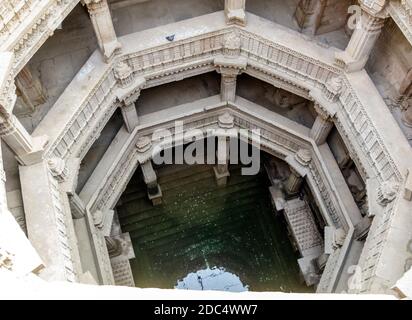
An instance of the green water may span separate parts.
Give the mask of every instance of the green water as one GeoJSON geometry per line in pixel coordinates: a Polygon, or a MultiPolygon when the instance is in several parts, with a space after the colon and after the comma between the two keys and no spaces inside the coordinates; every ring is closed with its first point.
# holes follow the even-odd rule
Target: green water
{"type": "Polygon", "coordinates": [[[214,267],[218,267],[238,276],[243,284],[248,286],[250,291],[262,291],[307,292],[311,290],[300,282],[297,261],[298,257],[291,247],[284,221],[274,215],[268,192],[268,181],[264,173],[254,176],[241,176],[239,168],[231,168],[229,181],[226,187],[217,188],[214,178],[212,166],[193,166],[176,165],[162,167],[157,170],[163,194],[163,205],[156,207],[152,206],[146,195],[146,188],[138,172],[128,186],[117,208],[123,232],[130,232],[136,257],[130,261],[136,286],[141,287],[174,288],[179,280],[196,271],[214,267]]]}

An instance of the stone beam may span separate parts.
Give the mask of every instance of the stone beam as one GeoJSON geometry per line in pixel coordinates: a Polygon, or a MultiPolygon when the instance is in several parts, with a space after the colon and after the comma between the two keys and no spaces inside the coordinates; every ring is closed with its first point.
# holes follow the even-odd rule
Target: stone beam
{"type": "Polygon", "coordinates": [[[30,241],[40,256],[46,268],[40,275],[44,279],[51,281],[69,281],[73,282],[77,281],[78,271],[76,264],[76,260],[72,240],[74,233],[71,216],[67,215],[68,210],[62,200],[57,179],[53,175],[50,165],[47,161],[41,161],[36,164],[28,166],[20,166],[19,168],[23,200],[26,217],[27,229],[30,241]]]}
{"type": "Polygon", "coordinates": [[[386,0],[381,0],[372,2],[364,0],[359,1],[362,9],[362,13],[349,42],[344,52],[340,52],[336,54],[336,63],[341,66],[346,68],[347,72],[358,71],[364,68],[368,60],[376,42],[381,32],[388,14],[386,10],[386,0]]]}
{"type": "Polygon", "coordinates": [[[316,35],[319,27],[321,23],[321,21],[327,2],[326,0],[300,0],[297,6],[294,16],[298,25],[303,33],[311,35],[316,35]]]}
{"type": "Polygon", "coordinates": [[[87,7],[95,32],[98,42],[99,47],[106,61],[110,61],[114,54],[119,50],[121,46],[117,38],[114,27],[110,11],[107,0],[84,0],[83,2],[87,7]]]}
{"type": "Polygon", "coordinates": [[[243,26],[247,25],[246,24],[246,0],[225,0],[225,15],[227,24],[235,24],[243,26]]]}

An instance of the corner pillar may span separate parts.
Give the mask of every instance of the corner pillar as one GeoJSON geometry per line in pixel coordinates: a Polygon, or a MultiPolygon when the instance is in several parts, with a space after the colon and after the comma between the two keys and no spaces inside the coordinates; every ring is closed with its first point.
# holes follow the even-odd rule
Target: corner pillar
{"type": "Polygon", "coordinates": [[[375,1],[375,3],[369,4],[370,1],[359,0],[362,9],[362,13],[345,51],[336,55],[336,60],[337,64],[346,67],[346,71],[350,72],[362,70],[365,66],[384,25],[387,14],[385,9],[386,1],[375,1]]]}
{"type": "Polygon", "coordinates": [[[83,0],[84,4],[86,5],[94,28],[98,43],[100,49],[107,63],[121,47],[116,35],[110,11],[107,0],[83,0]]]}

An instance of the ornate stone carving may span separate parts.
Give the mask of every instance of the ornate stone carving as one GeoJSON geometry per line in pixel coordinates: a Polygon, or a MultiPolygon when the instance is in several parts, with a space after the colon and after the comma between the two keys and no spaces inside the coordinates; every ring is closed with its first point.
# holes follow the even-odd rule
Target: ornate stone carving
{"type": "Polygon", "coordinates": [[[308,166],[310,163],[312,159],[312,155],[310,150],[301,148],[298,151],[295,155],[295,160],[300,164],[303,166],[308,166]]]}
{"type": "Polygon", "coordinates": [[[240,55],[241,51],[241,40],[240,35],[238,32],[234,31],[232,32],[227,33],[224,35],[223,44],[223,48],[224,48],[223,52],[225,56],[230,57],[236,57],[240,55]]]}
{"type": "Polygon", "coordinates": [[[229,129],[234,127],[234,117],[230,115],[230,114],[226,112],[218,118],[218,121],[219,127],[226,129],[229,129]]]}
{"type": "Polygon", "coordinates": [[[141,153],[144,153],[150,149],[152,145],[151,140],[149,137],[145,136],[138,138],[136,145],[137,151],[141,153]]]}
{"type": "Polygon", "coordinates": [[[323,94],[326,99],[331,102],[336,102],[340,95],[342,90],[342,78],[338,76],[337,77],[333,77],[328,81],[325,84],[325,86],[323,90],[323,94]]]}
{"type": "Polygon", "coordinates": [[[68,172],[65,161],[63,159],[57,158],[52,158],[48,160],[48,165],[52,175],[60,182],[62,182],[67,178],[68,172]]]}
{"type": "Polygon", "coordinates": [[[133,71],[131,67],[124,61],[119,61],[116,65],[114,69],[114,74],[120,86],[123,88],[127,87],[132,83],[133,79],[133,71]]]}
{"type": "Polygon", "coordinates": [[[382,183],[382,184],[378,189],[378,191],[377,196],[378,196],[377,200],[380,205],[385,206],[389,203],[391,202],[397,197],[398,193],[400,187],[399,184],[393,181],[386,181],[382,183]]]}

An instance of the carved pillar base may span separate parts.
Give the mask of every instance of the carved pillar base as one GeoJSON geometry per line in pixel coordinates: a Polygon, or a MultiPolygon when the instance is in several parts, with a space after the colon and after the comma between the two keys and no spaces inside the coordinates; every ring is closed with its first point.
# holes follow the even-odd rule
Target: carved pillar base
{"type": "Polygon", "coordinates": [[[225,11],[226,23],[229,24],[236,24],[241,26],[245,26],[246,24],[246,14],[245,10],[246,0],[225,0],[225,11]]]}

